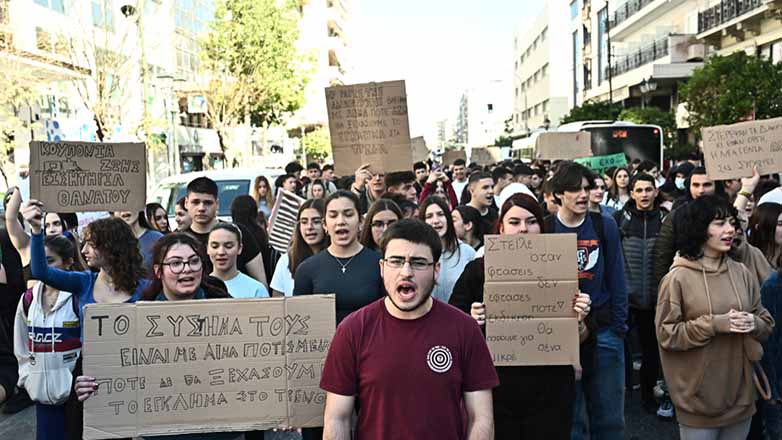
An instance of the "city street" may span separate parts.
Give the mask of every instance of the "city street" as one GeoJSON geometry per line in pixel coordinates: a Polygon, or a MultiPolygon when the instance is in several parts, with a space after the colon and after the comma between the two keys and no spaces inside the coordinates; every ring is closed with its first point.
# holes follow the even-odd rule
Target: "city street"
{"type": "MultiPolygon", "coordinates": [[[[677,425],[673,422],[662,421],[655,416],[645,413],[640,405],[639,394],[635,394],[626,404],[626,421],[627,425],[626,436],[627,440],[673,440],[678,439],[677,425]]],[[[0,414],[0,439],[35,440],[34,430],[35,426],[33,407],[12,416],[0,414]]],[[[266,434],[266,440],[298,440],[301,438],[296,434],[282,433],[266,434]]]]}

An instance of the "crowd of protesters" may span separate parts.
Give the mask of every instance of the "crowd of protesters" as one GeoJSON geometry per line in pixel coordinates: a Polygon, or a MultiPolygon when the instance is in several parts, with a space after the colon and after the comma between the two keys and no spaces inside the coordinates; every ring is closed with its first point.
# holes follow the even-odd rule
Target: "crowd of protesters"
{"type": "MultiPolygon", "coordinates": [[[[417,162],[411,170],[386,172],[368,163],[346,176],[335,176],[333,166],[289,164],[279,179],[255,178],[250,193],[231,200],[231,223],[218,219],[218,184],[206,177],[194,178],[169,214],[164,206],[153,202],[140,212],[117,212],[89,224],[79,233],[77,216],[52,212],[38,200],[22,200],[21,191],[11,188],[4,201],[6,226],[0,231],[0,399],[11,414],[34,403],[38,439],[81,439],[82,403],[97,389],[96,380],[80,371],[81,325],[86,304],[335,294],[337,329],[323,371],[321,387],[327,394],[323,428],[303,429],[304,439],[395,438],[478,439],[625,439],[625,396],[637,386],[645,411],[678,422],[681,439],[781,439],[782,435],[782,336],[775,324],[782,316],[782,189],[774,176],[754,175],[732,181],[712,181],[696,156],[663,170],[659,163],[635,160],[626,167],[594,171],[571,161],[505,161],[484,167],[458,159],[451,163],[417,162]],[[580,366],[494,367],[485,341],[484,238],[487,234],[546,234],[576,233],[579,284],[571,305],[579,321],[580,366]],[[277,192],[284,190],[303,197],[288,251],[280,253],[269,243],[268,226],[277,192]],[[446,354],[447,365],[432,362],[433,356],[446,354]]],[[[235,438],[238,433],[215,433],[191,438],[235,438]]],[[[263,432],[250,432],[244,438],[263,438],[263,432]]]]}

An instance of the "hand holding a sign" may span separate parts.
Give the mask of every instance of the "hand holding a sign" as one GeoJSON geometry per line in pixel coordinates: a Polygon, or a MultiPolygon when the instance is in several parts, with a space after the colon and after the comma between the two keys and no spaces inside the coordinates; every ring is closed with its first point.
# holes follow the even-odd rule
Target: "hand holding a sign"
{"type": "Polygon", "coordinates": [[[479,326],[485,325],[486,319],[486,313],[485,304],[477,302],[471,303],[471,317],[476,320],[479,326]]]}
{"type": "Polygon", "coordinates": [[[752,194],[757,186],[760,180],[760,175],[758,171],[757,166],[753,166],[753,173],[751,177],[745,178],[741,178],[741,188],[740,193],[745,193],[752,194]]]}
{"type": "Polygon", "coordinates": [[[355,175],[355,182],[353,186],[354,191],[358,192],[362,191],[365,187],[367,182],[372,179],[372,174],[369,169],[371,165],[369,164],[365,164],[356,170],[355,175]]]}
{"type": "Polygon", "coordinates": [[[76,394],[79,401],[82,402],[88,399],[97,389],[97,383],[95,382],[95,378],[87,376],[78,376],[75,382],[74,389],[76,394]]]}
{"type": "Polygon", "coordinates": [[[37,235],[41,233],[43,218],[43,204],[36,200],[30,200],[24,204],[21,210],[22,215],[26,221],[30,224],[32,232],[37,235]]]}
{"type": "Polygon", "coordinates": [[[589,313],[591,309],[591,300],[589,295],[584,293],[579,292],[574,296],[573,303],[573,310],[577,313],[579,322],[583,321],[589,313]]]}

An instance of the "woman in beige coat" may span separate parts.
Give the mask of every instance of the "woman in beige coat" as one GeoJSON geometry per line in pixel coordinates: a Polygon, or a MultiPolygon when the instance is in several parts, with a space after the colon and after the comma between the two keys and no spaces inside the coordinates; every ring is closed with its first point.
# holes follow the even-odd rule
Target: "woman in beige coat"
{"type": "Polygon", "coordinates": [[[774,322],[768,312],[761,304],[757,278],[743,265],[727,256],[736,233],[732,222],[737,214],[728,201],[718,196],[702,196],[688,205],[681,240],[677,245],[679,251],[669,273],[661,280],[655,321],[663,370],[676,411],[682,440],[742,440],[746,438],[755,409],[756,394],[753,363],[762,358],[761,342],[770,335],[774,322]]]}

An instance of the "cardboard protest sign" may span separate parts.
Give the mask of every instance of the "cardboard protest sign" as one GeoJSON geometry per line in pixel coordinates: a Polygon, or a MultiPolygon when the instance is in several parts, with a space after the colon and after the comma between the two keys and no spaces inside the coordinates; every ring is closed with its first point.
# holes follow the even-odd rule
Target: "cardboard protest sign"
{"type": "Polygon", "coordinates": [[[578,290],[576,234],[524,234],[511,236],[486,235],[485,240],[485,276],[484,295],[487,317],[486,331],[487,343],[497,366],[539,365],[579,365],[579,342],[577,317],[572,304],[573,298],[578,290]]]}
{"type": "Polygon", "coordinates": [[[335,174],[342,176],[351,175],[363,164],[372,164],[377,171],[391,172],[412,170],[413,158],[409,128],[407,98],[404,80],[391,82],[371,83],[326,88],[326,98],[335,174]]]}
{"type": "Polygon", "coordinates": [[[706,170],[709,177],[714,180],[731,179],[752,176],[753,167],[757,166],[760,175],[782,172],[782,117],[773,119],[744,122],[728,125],[709,127],[701,129],[703,141],[703,150],[706,170]]]}
{"type": "Polygon", "coordinates": [[[589,168],[593,171],[601,174],[606,170],[613,167],[624,167],[628,165],[627,159],[625,153],[617,153],[611,155],[597,156],[580,158],[576,158],[574,161],[583,165],[589,168]]]}
{"type": "Polygon", "coordinates": [[[444,166],[448,166],[452,165],[455,160],[461,159],[466,162],[467,158],[465,150],[450,150],[446,151],[442,158],[442,163],[444,166]]]}
{"type": "Polygon", "coordinates": [[[306,200],[293,193],[279,189],[269,221],[269,242],[273,248],[282,253],[286,253],[294,235],[297,224],[297,216],[300,207],[306,200]]]}
{"type": "Polygon", "coordinates": [[[84,439],[98,439],[170,434],[257,430],[283,426],[313,427],[321,425],[326,393],[319,389],[319,382],[327,351],[335,330],[335,300],[332,294],[288,298],[205,300],[169,302],[141,302],[134,304],[88,305],[85,309],[83,359],[84,374],[97,378],[97,392],[84,404],[84,439]]]}
{"type": "Polygon", "coordinates": [[[591,133],[581,131],[579,132],[546,132],[539,135],[536,140],[536,158],[546,160],[572,160],[578,158],[592,156],[591,143],[591,133]]]}
{"type": "Polygon", "coordinates": [[[141,143],[40,142],[30,142],[30,197],[42,201],[46,209],[57,212],[114,211],[140,211],[144,209],[146,201],[146,158],[145,145],[141,143]]]}
{"type": "Polygon", "coordinates": [[[426,145],[425,139],[422,135],[411,139],[411,141],[413,152],[413,162],[421,162],[426,161],[429,157],[430,152],[426,145]]]}
{"type": "Polygon", "coordinates": [[[501,159],[501,153],[499,147],[489,147],[487,148],[473,148],[471,151],[471,157],[470,161],[482,166],[491,165],[500,161],[501,159]]]}

